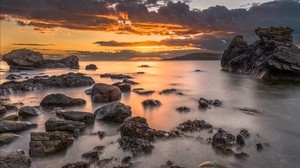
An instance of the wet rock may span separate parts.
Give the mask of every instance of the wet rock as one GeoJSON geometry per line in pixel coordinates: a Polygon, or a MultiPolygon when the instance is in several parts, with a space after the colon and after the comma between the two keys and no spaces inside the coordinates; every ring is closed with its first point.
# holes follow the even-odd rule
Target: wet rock
{"type": "Polygon", "coordinates": [[[137,74],[145,74],[145,72],[137,72],[137,74]]]}
{"type": "Polygon", "coordinates": [[[158,93],[161,94],[168,94],[173,93],[177,91],[176,89],[165,89],[160,92],[158,93]]]}
{"type": "Polygon", "coordinates": [[[256,146],[256,150],[258,151],[262,151],[263,149],[263,145],[261,143],[257,143],[256,146]]]}
{"type": "Polygon", "coordinates": [[[91,98],[93,102],[99,103],[103,103],[115,101],[119,100],[121,97],[121,90],[117,87],[102,83],[98,83],[93,86],[92,91],[91,98]]]}
{"type": "Polygon", "coordinates": [[[20,121],[14,121],[4,120],[0,120],[0,133],[13,133],[22,131],[27,130],[31,128],[37,127],[37,124],[28,122],[20,121]]]}
{"type": "Polygon", "coordinates": [[[131,111],[131,107],[122,103],[118,102],[114,102],[114,103],[109,104],[101,107],[97,109],[94,113],[96,117],[96,119],[101,120],[116,122],[123,122],[125,118],[130,117],[132,113],[131,111]]]}
{"type": "Polygon", "coordinates": [[[72,144],[74,140],[72,134],[67,132],[60,132],[54,131],[56,132],[32,132],[31,134],[31,138],[29,146],[30,146],[29,153],[31,157],[38,156],[44,156],[48,154],[57,152],[62,150],[66,148],[72,144]]]}
{"type": "Polygon", "coordinates": [[[90,168],[90,167],[89,163],[88,163],[84,161],[78,161],[80,162],[71,163],[65,164],[67,165],[62,166],[62,168],[90,168]]]}
{"type": "Polygon", "coordinates": [[[249,132],[247,131],[249,130],[243,129],[240,131],[240,134],[245,138],[249,138],[250,136],[249,132]]]}
{"type": "Polygon", "coordinates": [[[149,95],[154,93],[156,91],[152,90],[145,90],[142,88],[136,88],[132,90],[134,92],[140,95],[149,95]]]}
{"type": "Polygon", "coordinates": [[[263,80],[270,81],[300,81],[300,49],[293,44],[292,37],[293,30],[288,27],[280,27],[260,28],[255,29],[255,33],[259,36],[259,40],[250,45],[248,45],[241,35],[235,36],[231,43],[225,51],[221,60],[222,69],[231,72],[238,72],[247,74],[251,74],[263,80]]]}
{"type": "Polygon", "coordinates": [[[99,157],[99,153],[96,151],[88,151],[90,152],[83,153],[82,156],[83,158],[88,159],[98,159],[99,157]]]}
{"type": "Polygon", "coordinates": [[[236,140],[237,144],[241,145],[239,146],[244,146],[245,145],[245,141],[242,135],[237,135],[236,140]]]}
{"type": "Polygon", "coordinates": [[[235,158],[242,160],[244,160],[248,158],[250,156],[246,153],[242,152],[240,153],[236,153],[234,154],[235,158]]]}
{"type": "Polygon", "coordinates": [[[213,140],[212,144],[215,148],[225,152],[227,152],[223,150],[226,150],[227,147],[232,147],[230,146],[234,145],[236,139],[235,136],[229,133],[228,133],[222,129],[219,129],[218,132],[213,135],[213,139],[211,140],[213,140]]]}
{"type": "Polygon", "coordinates": [[[97,132],[100,139],[104,138],[106,134],[107,133],[103,131],[99,131],[97,132]]]}
{"type": "Polygon", "coordinates": [[[212,125],[208,123],[203,120],[195,120],[193,121],[189,120],[187,121],[186,121],[180,124],[176,127],[177,130],[184,131],[199,131],[212,128],[212,125]]]}
{"type": "Polygon", "coordinates": [[[3,168],[30,168],[31,166],[31,161],[30,159],[25,153],[22,149],[19,149],[15,152],[13,152],[7,155],[1,156],[0,157],[0,167],[3,168]]]}
{"type": "Polygon", "coordinates": [[[65,119],[68,120],[84,122],[85,124],[89,124],[94,122],[95,118],[94,114],[92,113],[87,112],[75,111],[69,110],[71,111],[61,111],[57,112],[57,115],[61,116],[65,119]]]}
{"type": "Polygon", "coordinates": [[[151,66],[147,65],[144,64],[144,65],[137,66],[143,68],[147,68],[151,66]]]}
{"type": "Polygon", "coordinates": [[[98,69],[96,65],[94,64],[90,64],[86,66],[85,69],[88,70],[97,70],[98,69]]]}
{"type": "Polygon", "coordinates": [[[86,96],[87,95],[91,95],[92,93],[92,89],[91,88],[86,90],[85,91],[86,96]]]}
{"type": "Polygon", "coordinates": [[[161,105],[161,102],[158,100],[150,99],[146,99],[148,100],[144,100],[142,103],[143,106],[146,107],[156,107],[161,105]]]}
{"type": "Polygon", "coordinates": [[[222,102],[221,101],[217,99],[213,100],[209,100],[204,98],[200,98],[198,101],[199,105],[199,107],[204,108],[208,108],[210,106],[221,106],[222,104],[222,102]]]}
{"type": "Polygon", "coordinates": [[[122,83],[130,84],[131,85],[136,85],[140,83],[127,79],[123,79],[122,83]]]}
{"type": "Polygon", "coordinates": [[[33,107],[29,106],[24,106],[20,108],[18,114],[19,117],[34,117],[38,116],[40,112],[39,111],[39,110],[33,107]]]}
{"type": "Polygon", "coordinates": [[[185,106],[181,107],[179,107],[175,109],[179,112],[190,112],[190,108],[189,108],[185,106]]]}
{"type": "Polygon", "coordinates": [[[1,104],[0,109],[0,115],[5,114],[7,110],[6,110],[5,106],[2,106],[1,104]]]}
{"type": "Polygon", "coordinates": [[[166,164],[160,166],[160,168],[185,168],[177,165],[173,162],[169,160],[166,162],[166,164]]]}
{"type": "Polygon", "coordinates": [[[85,123],[77,121],[65,120],[59,120],[55,118],[49,118],[45,123],[45,128],[47,132],[52,131],[66,131],[72,133],[75,137],[79,136],[77,134],[78,131],[82,131],[86,126],[85,123]]]}
{"type": "Polygon", "coordinates": [[[123,158],[121,162],[123,164],[130,164],[130,163],[132,159],[132,157],[131,156],[127,156],[123,158]]]}
{"type": "Polygon", "coordinates": [[[30,70],[44,68],[65,68],[78,69],[79,67],[79,60],[77,56],[70,56],[59,60],[55,60],[45,59],[41,53],[33,51],[34,50],[24,49],[17,49],[19,50],[14,50],[9,53],[5,54],[2,58],[2,60],[6,62],[9,66],[11,70],[30,70]]]}
{"type": "Polygon", "coordinates": [[[218,163],[214,161],[207,161],[203,163],[202,163],[197,167],[200,168],[229,168],[225,165],[220,163],[218,163]]]}
{"type": "Polygon", "coordinates": [[[16,139],[20,138],[21,136],[18,135],[13,133],[1,133],[0,136],[0,146],[2,146],[10,143],[16,139]]]}
{"type": "Polygon", "coordinates": [[[130,75],[118,74],[111,74],[105,73],[107,74],[101,74],[100,77],[103,78],[119,79],[124,79],[129,78],[127,79],[132,78],[130,75]]]}
{"type": "Polygon", "coordinates": [[[240,111],[242,111],[246,114],[253,115],[257,114],[261,114],[265,113],[265,111],[253,108],[245,107],[243,108],[239,108],[240,111]]]}
{"type": "Polygon", "coordinates": [[[203,72],[201,70],[197,69],[193,72],[203,72]]]}
{"type": "Polygon", "coordinates": [[[120,92],[130,92],[131,90],[131,86],[128,84],[120,82],[119,82],[112,84],[112,86],[116,86],[117,87],[122,91],[120,92]]]}
{"type": "Polygon", "coordinates": [[[17,114],[10,114],[12,115],[8,115],[0,119],[1,120],[6,120],[13,121],[17,121],[19,117],[18,116],[17,114]]]}
{"type": "Polygon", "coordinates": [[[5,79],[9,80],[13,80],[22,79],[22,76],[20,75],[13,74],[9,74],[5,79]]]}
{"type": "Polygon", "coordinates": [[[5,104],[7,103],[1,105],[6,108],[4,109],[7,111],[17,111],[20,109],[14,104],[5,104]]]}
{"type": "Polygon", "coordinates": [[[93,79],[92,78],[80,73],[71,73],[70,71],[70,73],[57,76],[52,76],[48,78],[33,78],[22,81],[16,82],[18,81],[13,81],[5,82],[0,85],[0,95],[6,95],[11,94],[20,93],[37,90],[42,90],[46,88],[69,88],[86,86],[90,86],[95,83],[93,79]]]}
{"type": "Polygon", "coordinates": [[[64,107],[71,106],[82,105],[86,103],[86,101],[82,99],[76,98],[72,98],[67,96],[63,94],[58,93],[56,94],[52,94],[48,95],[42,99],[40,105],[44,107],[64,107]]]}

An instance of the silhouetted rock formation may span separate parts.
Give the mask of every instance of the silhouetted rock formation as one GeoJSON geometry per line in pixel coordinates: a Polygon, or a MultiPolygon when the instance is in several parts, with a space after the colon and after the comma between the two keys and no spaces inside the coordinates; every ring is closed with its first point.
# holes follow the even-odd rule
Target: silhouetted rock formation
{"type": "Polygon", "coordinates": [[[40,54],[42,53],[27,49],[18,49],[10,52],[4,55],[2,59],[4,61],[8,64],[11,70],[28,70],[46,68],[65,68],[78,69],[79,67],[79,58],[76,56],[71,56],[58,60],[44,59],[43,54],[40,54]]]}
{"type": "Polygon", "coordinates": [[[232,72],[237,72],[249,74],[252,74],[264,80],[279,81],[300,81],[300,49],[292,44],[292,34],[293,30],[287,26],[286,28],[280,27],[272,27],[268,28],[257,28],[254,32],[258,35],[260,39],[252,44],[248,45],[241,35],[235,36],[228,48],[225,51],[221,60],[221,65],[224,70],[232,72]]]}

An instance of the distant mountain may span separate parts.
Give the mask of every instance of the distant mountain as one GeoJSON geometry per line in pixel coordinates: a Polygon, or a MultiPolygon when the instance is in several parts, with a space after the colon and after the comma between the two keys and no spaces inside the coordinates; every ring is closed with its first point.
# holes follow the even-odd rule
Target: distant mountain
{"type": "Polygon", "coordinates": [[[171,58],[163,59],[166,60],[220,60],[222,55],[223,54],[217,53],[189,53],[191,54],[182,55],[184,56],[179,56],[171,58]]]}

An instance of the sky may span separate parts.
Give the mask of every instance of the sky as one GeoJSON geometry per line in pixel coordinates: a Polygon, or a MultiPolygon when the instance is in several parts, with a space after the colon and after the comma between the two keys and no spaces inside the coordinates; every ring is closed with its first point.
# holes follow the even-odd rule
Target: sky
{"type": "Polygon", "coordinates": [[[288,26],[294,29],[294,44],[300,45],[300,2],[296,0],[280,0],[274,1],[260,0],[148,0],[1,0],[0,22],[1,26],[1,47],[0,54],[2,55],[14,49],[27,48],[39,51],[47,55],[68,55],[73,54],[101,59],[132,59],[136,57],[167,57],[180,55],[193,52],[213,52],[222,53],[236,34],[242,34],[250,43],[258,39],[253,30],[257,27],[282,26],[288,26]]]}

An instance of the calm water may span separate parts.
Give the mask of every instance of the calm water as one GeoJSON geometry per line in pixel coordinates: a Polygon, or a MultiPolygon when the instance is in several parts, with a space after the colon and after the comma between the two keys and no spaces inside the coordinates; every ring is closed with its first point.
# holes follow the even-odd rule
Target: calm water
{"type": "MultiPolygon", "coordinates": [[[[250,76],[222,72],[218,61],[139,62],[94,62],[100,68],[95,71],[86,71],[84,66],[92,62],[80,62],[80,70],[71,70],[75,72],[81,72],[93,77],[95,81],[111,84],[119,81],[106,78],[99,78],[101,73],[119,73],[132,75],[135,81],[141,83],[132,88],[141,87],[147,89],[152,89],[157,92],[152,95],[144,96],[134,93],[122,94],[121,102],[131,106],[134,116],[140,116],[145,117],[152,128],[164,130],[171,130],[180,123],[190,119],[202,119],[210,123],[216,128],[222,128],[236,135],[243,128],[248,129],[251,135],[246,141],[246,146],[240,150],[246,152],[251,156],[246,160],[238,160],[233,157],[216,154],[210,145],[202,144],[194,139],[179,139],[156,142],[152,155],[135,158],[135,162],[141,162],[140,167],[158,167],[170,159],[180,166],[189,167],[195,167],[206,160],[215,160],[231,167],[243,167],[247,168],[258,167],[266,167],[281,168],[286,167],[297,168],[300,163],[300,123],[300,86],[276,85],[267,85],[250,76]],[[221,107],[204,110],[199,109],[196,100],[202,97],[213,99],[218,98],[225,104],[221,107]],[[142,107],[141,102],[150,98],[157,99],[162,102],[162,106],[148,111],[142,107]],[[248,115],[236,109],[240,107],[250,107],[267,111],[263,114],[248,115]],[[158,92],[168,88],[175,88],[182,92],[183,96],[173,94],[167,95],[159,95],[158,92]],[[265,147],[262,152],[257,152],[255,146],[256,142],[268,143],[270,147],[265,147]],[[186,106],[192,108],[189,113],[179,113],[175,109],[180,106],[186,106]],[[138,68],[143,64],[151,65],[151,68],[138,68]],[[203,70],[203,72],[193,72],[197,69],[203,70]],[[146,74],[134,74],[140,71],[146,74]]],[[[122,151],[116,141],[119,137],[118,126],[102,122],[96,121],[94,125],[88,127],[82,136],[77,139],[73,145],[64,152],[51,156],[40,158],[32,158],[33,167],[59,167],[69,162],[82,161],[81,154],[91,150],[96,145],[105,145],[104,154],[99,158],[109,158],[113,156],[121,159],[129,154],[122,151]],[[90,132],[107,131],[108,136],[101,140],[90,132]]],[[[42,91],[29,92],[24,94],[5,96],[11,99],[11,102],[22,102],[26,105],[38,106],[43,97],[51,93],[63,93],[72,97],[85,98],[87,102],[86,106],[74,107],[70,109],[92,112],[104,104],[91,103],[89,96],[85,95],[84,90],[91,87],[83,87],[72,89],[54,89],[42,91]]],[[[21,148],[28,152],[31,131],[44,131],[44,124],[47,119],[55,114],[44,111],[39,117],[28,120],[38,123],[40,127],[20,133],[23,137],[3,147],[1,154],[21,148]]],[[[43,70],[20,72],[32,77],[39,74],[56,75],[71,71],[67,69],[52,70],[43,70]]],[[[1,83],[5,82],[4,77],[8,74],[6,65],[1,62],[1,83]]],[[[201,135],[205,136],[204,132],[196,132],[193,136],[201,135]]]]}

